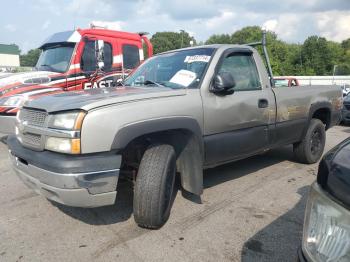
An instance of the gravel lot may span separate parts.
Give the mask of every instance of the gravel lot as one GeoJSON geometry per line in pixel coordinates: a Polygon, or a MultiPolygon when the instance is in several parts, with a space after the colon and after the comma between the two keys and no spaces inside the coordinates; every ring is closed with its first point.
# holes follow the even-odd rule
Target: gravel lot
{"type": "MultiPolygon", "coordinates": [[[[139,228],[134,223],[132,211],[132,186],[125,182],[118,186],[117,202],[114,206],[90,209],[69,208],[50,202],[26,188],[11,170],[5,145],[0,144],[0,261],[295,261],[297,249],[301,240],[304,209],[309,186],[315,179],[317,165],[303,165],[293,162],[291,147],[280,148],[261,155],[206,171],[204,180],[206,189],[200,199],[184,194],[179,190],[173,206],[171,216],[167,224],[159,230],[152,231],[139,228]]],[[[350,127],[337,126],[327,132],[326,151],[350,135],[350,127]]]]}

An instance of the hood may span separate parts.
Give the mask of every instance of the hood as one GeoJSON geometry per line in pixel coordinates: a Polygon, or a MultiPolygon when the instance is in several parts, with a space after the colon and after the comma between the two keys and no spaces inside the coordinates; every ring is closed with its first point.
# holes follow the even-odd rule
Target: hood
{"type": "Polygon", "coordinates": [[[0,72],[0,79],[13,75],[13,73],[6,73],[0,72]]]}
{"type": "Polygon", "coordinates": [[[115,88],[96,89],[66,92],[59,94],[41,97],[31,101],[27,101],[24,106],[28,107],[41,109],[50,112],[62,111],[67,110],[82,109],[87,111],[99,107],[113,104],[159,98],[175,96],[182,96],[186,94],[186,89],[174,89],[159,87],[136,87],[138,88],[130,87],[113,87],[115,88]]]}
{"type": "Polygon", "coordinates": [[[42,88],[46,88],[51,81],[55,80],[59,74],[53,72],[45,71],[34,71],[30,72],[15,73],[3,76],[0,76],[0,98],[6,96],[20,95],[24,94],[29,95],[31,91],[36,90],[42,88]]]}

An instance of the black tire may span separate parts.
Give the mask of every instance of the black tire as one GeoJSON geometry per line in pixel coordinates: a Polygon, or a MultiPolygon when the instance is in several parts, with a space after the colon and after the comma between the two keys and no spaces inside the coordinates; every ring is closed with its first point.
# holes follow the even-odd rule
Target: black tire
{"type": "Polygon", "coordinates": [[[301,163],[308,164],[312,164],[317,162],[321,157],[323,153],[325,145],[326,138],[325,127],[323,123],[318,119],[311,119],[308,129],[304,138],[302,141],[293,145],[294,154],[297,161],[301,163]]]}
{"type": "Polygon", "coordinates": [[[169,145],[163,144],[161,145],[153,145],[146,150],[142,158],[136,180],[133,205],[135,222],[142,227],[153,229],[159,228],[165,224],[169,217],[172,201],[176,171],[176,156],[174,148],[169,145]]]}

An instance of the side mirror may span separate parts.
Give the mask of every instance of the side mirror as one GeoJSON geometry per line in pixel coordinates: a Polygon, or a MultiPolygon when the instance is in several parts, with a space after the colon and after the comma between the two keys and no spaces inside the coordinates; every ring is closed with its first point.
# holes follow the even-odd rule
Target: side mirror
{"type": "Polygon", "coordinates": [[[104,67],[104,41],[102,40],[96,40],[95,43],[95,50],[96,56],[97,66],[99,69],[103,69],[104,67]]]}
{"type": "Polygon", "coordinates": [[[223,94],[225,95],[234,93],[234,88],[236,84],[232,74],[231,74],[227,72],[220,72],[222,73],[218,73],[214,78],[214,81],[211,90],[214,93],[223,94]]]}

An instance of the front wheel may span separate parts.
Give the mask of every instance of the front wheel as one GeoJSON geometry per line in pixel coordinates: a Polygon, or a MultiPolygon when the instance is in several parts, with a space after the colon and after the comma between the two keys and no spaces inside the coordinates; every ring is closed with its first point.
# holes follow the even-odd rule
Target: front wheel
{"type": "Polygon", "coordinates": [[[308,129],[304,138],[301,142],[294,144],[294,154],[297,161],[303,163],[308,164],[312,164],[317,162],[321,157],[323,153],[325,145],[326,138],[325,127],[323,123],[318,119],[311,119],[308,129]]]}
{"type": "Polygon", "coordinates": [[[164,225],[169,218],[174,188],[176,169],[176,156],[174,148],[172,146],[165,144],[160,145],[153,145],[146,150],[142,158],[136,180],[134,192],[134,201],[133,205],[135,222],[142,227],[156,229],[164,225]]]}

